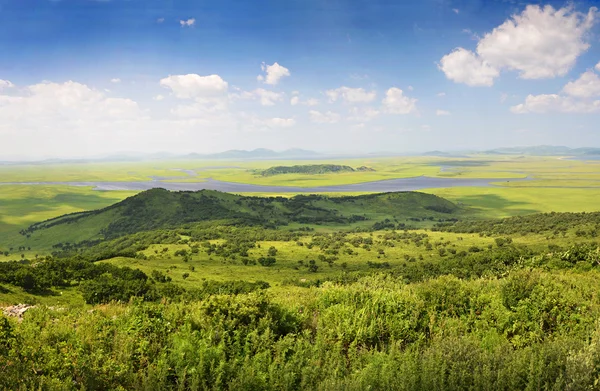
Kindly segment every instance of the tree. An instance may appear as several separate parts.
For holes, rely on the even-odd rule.
[[[278,251],[274,246],[271,246],[268,250],[267,256],[268,255],[272,257],[276,255]]]
[[[258,260],[261,265],[267,267],[271,266],[276,263],[276,259],[273,257],[262,257]]]

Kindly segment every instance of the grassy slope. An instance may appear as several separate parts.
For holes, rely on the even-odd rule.
[[[422,191],[434,194],[460,204],[468,205],[474,211],[476,216],[483,218],[495,218],[544,212],[588,212],[600,210],[600,189],[547,188],[507,188],[499,187],[469,188],[462,188],[432,189]]]
[[[11,236],[11,242],[5,242],[4,246],[17,247],[23,245],[29,247],[34,251],[48,250],[51,245],[61,242],[75,243],[88,239],[98,239],[102,237],[101,231],[108,228],[112,235],[120,235],[145,230],[177,226],[187,222],[210,220],[243,218],[247,221],[282,223],[293,222],[304,224],[320,223],[337,227],[351,228],[348,219],[354,215],[365,216],[369,221],[360,221],[357,225],[371,225],[386,218],[405,220],[412,217],[430,217],[435,219],[455,217],[463,213],[455,205],[441,198],[427,194],[410,192],[330,198],[322,196],[316,197],[299,196],[294,198],[267,199],[255,197],[246,197],[212,191],[188,192],[171,192],[155,189],[137,195],[105,209],[92,213],[83,213],[56,218],[34,225],[35,229],[30,232],[30,238]]]
[[[33,223],[69,213],[102,208],[115,203],[136,193],[123,191],[107,192],[98,192],[86,187],[50,186],[39,186],[1,185],[0,190],[0,250],[10,246],[18,247],[22,242],[22,236],[17,232]],[[29,252],[25,251],[27,256],[33,255],[35,250]],[[0,254],[0,260],[5,259]]]

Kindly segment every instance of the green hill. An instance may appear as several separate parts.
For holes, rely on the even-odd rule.
[[[330,197],[319,195],[298,195],[292,198],[276,197],[248,197],[207,190],[195,192],[172,192],[162,189],[151,189],[103,209],[67,215],[34,224],[21,232],[26,246],[41,249],[57,243],[76,243],[86,240],[105,240],[141,231],[177,227],[195,222],[217,221],[229,224],[258,225],[268,227],[283,226],[291,224],[318,225],[330,225],[340,228],[370,227],[387,219],[418,225],[418,221],[445,221],[454,219],[461,214],[461,209],[451,202],[437,196],[415,192],[403,192],[341,197]]]
[[[269,176],[287,174],[307,174],[311,175],[333,173],[354,172],[358,171],[362,172],[367,171],[374,171],[373,169],[363,166],[356,169],[346,165],[322,164],[316,164],[314,165],[305,165],[283,166],[276,166],[263,170],[258,171],[256,172],[263,176]]]

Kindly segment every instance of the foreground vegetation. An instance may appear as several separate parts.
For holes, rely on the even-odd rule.
[[[58,238],[55,229],[82,231],[81,222],[99,217],[114,229],[102,230],[98,238],[77,243],[56,242],[49,255],[0,263],[0,301],[11,305],[22,300],[34,306],[20,319],[0,317],[0,387],[10,389],[154,389],[247,390],[480,389],[594,389],[600,380],[600,296],[595,293],[600,289],[600,213],[551,213],[497,220],[428,219],[427,213],[453,214],[461,209],[440,199],[411,194],[407,200],[393,194],[357,197],[335,202],[326,198],[278,201],[276,218],[288,217],[284,229],[271,227],[271,218],[253,218],[216,206],[235,205],[250,213],[249,202],[258,207],[262,202],[226,195],[198,193],[210,207],[181,225],[176,225],[178,195],[154,190],[100,212],[67,216],[35,225],[20,236],[38,235],[49,243]],[[299,224],[293,220],[304,213],[327,220],[329,216],[346,216],[345,203],[367,203],[359,207],[375,211],[404,203],[416,196],[408,222],[427,223],[428,230],[390,219],[376,219],[342,232],[317,224]],[[436,212],[422,206],[448,206],[451,210]],[[290,216],[289,201],[304,205]],[[162,205],[163,215],[155,215],[153,205]],[[324,203],[323,210],[314,210],[315,202]]]

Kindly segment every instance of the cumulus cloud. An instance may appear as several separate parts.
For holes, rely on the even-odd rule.
[[[156,101],[160,101],[164,100],[164,96],[160,94],[156,95],[153,99]]]
[[[600,78],[597,74],[590,70],[582,74],[576,81],[570,82],[563,88],[563,92],[571,96],[583,98],[588,98],[593,97],[600,96]]]
[[[439,97],[445,97],[446,95],[446,93],[445,92],[441,92],[436,95]]]
[[[293,106],[299,105],[299,104],[311,107],[319,104],[319,100],[315,98],[309,98],[303,101],[297,96],[293,96],[290,101],[290,104]]]
[[[160,85],[171,90],[177,98],[186,99],[200,97],[212,97],[224,94],[228,89],[228,83],[219,76],[217,75],[201,76],[197,74],[189,74],[185,75],[172,75],[160,80]]]
[[[401,89],[394,87],[387,90],[386,95],[382,102],[385,112],[392,114],[408,114],[416,111],[416,105],[417,99],[410,98],[404,95],[403,91]]]
[[[160,24],[164,22],[165,20],[165,18],[163,17],[159,18],[155,21],[159,24]]]
[[[4,80],[0,79],[0,91],[5,88],[10,88],[14,87],[14,84],[11,82],[7,80]]]
[[[439,116],[447,116],[451,114],[449,111],[443,110],[438,109],[437,111],[436,109],[436,115]]]
[[[472,86],[492,86],[495,78],[499,76],[499,71],[474,53],[463,48],[458,48],[451,53],[443,57],[440,62],[439,69],[443,71],[448,79],[458,83],[463,83]]]
[[[121,82],[121,79],[119,78],[114,78],[109,81],[112,83],[117,84]]]
[[[600,77],[590,70],[588,70],[581,75],[577,80],[567,83],[562,90],[562,94],[550,94],[528,95],[524,103],[511,107],[511,111],[516,114],[535,113],[592,113],[600,111],[600,100],[594,100],[593,98],[600,97]]]
[[[586,101],[578,100],[572,97],[565,96],[561,96],[557,94],[544,94],[540,95],[528,95],[524,103],[511,107],[511,111],[516,114],[557,112],[564,113],[591,113],[600,111],[600,100],[590,101]]]
[[[70,81],[63,83],[53,83],[47,82],[33,85],[23,88],[21,96],[10,96],[0,95],[0,136],[4,134],[8,135],[16,129],[20,129],[18,135],[12,134],[25,139],[34,136],[36,141],[48,147],[61,147],[57,143],[68,135],[74,139],[87,137],[100,129],[108,131],[117,131],[122,124],[145,120],[146,116],[135,101],[128,99],[107,97],[104,93],[77,82]]]
[[[595,67],[596,70],[600,72],[600,61]]]
[[[273,106],[277,102],[283,100],[285,94],[266,90],[262,88],[259,88],[252,91],[244,91],[240,93],[231,95],[233,98],[253,100],[259,100],[262,106]]]
[[[447,79],[473,86],[491,86],[501,70],[517,71],[520,78],[527,79],[552,78],[565,75],[574,65],[578,57],[589,48],[588,36],[596,18],[597,8],[591,7],[586,15],[575,11],[571,5],[557,10],[549,5],[542,7],[529,4],[521,14],[515,15],[480,39],[474,53],[464,48],[459,48],[441,59],[440,69],[446,74]]]
[[[190,27],[194,26],[196,21],[195,18],[191,18],[187,20],[180,20],[179,22],[182,28],[183,27]]]
[[[341,98],[341,99],[347,103],[365,103],[373,101],[376,97],[376,92],[372,91],[368,92],[362,88],[353,88],[342,86],[342,87],[325,91],[326,96],[328,97],[330,102],[334,102]]]
[[[293,118],[282,118],[274,117],[276,118],[271,118],[267,120],[266,119],[266,124],[275,127],[291,127],[295,125],[297,121]]]
[[[313,110],[309,111],[310,120],[315,123],[328,123],[332,124],[340,121],[341,117],[338,113],[336,113],[329,111],[323,113],[319,111]]]
[[[289,69],[285,67],[280,65],[276,62],[270,66],[262,62],[261,68],[266,74],[257,76],[257,81],[262,81],[266,84],[272,85],[276,85],[283,77],[287,77],[291,75]]]

